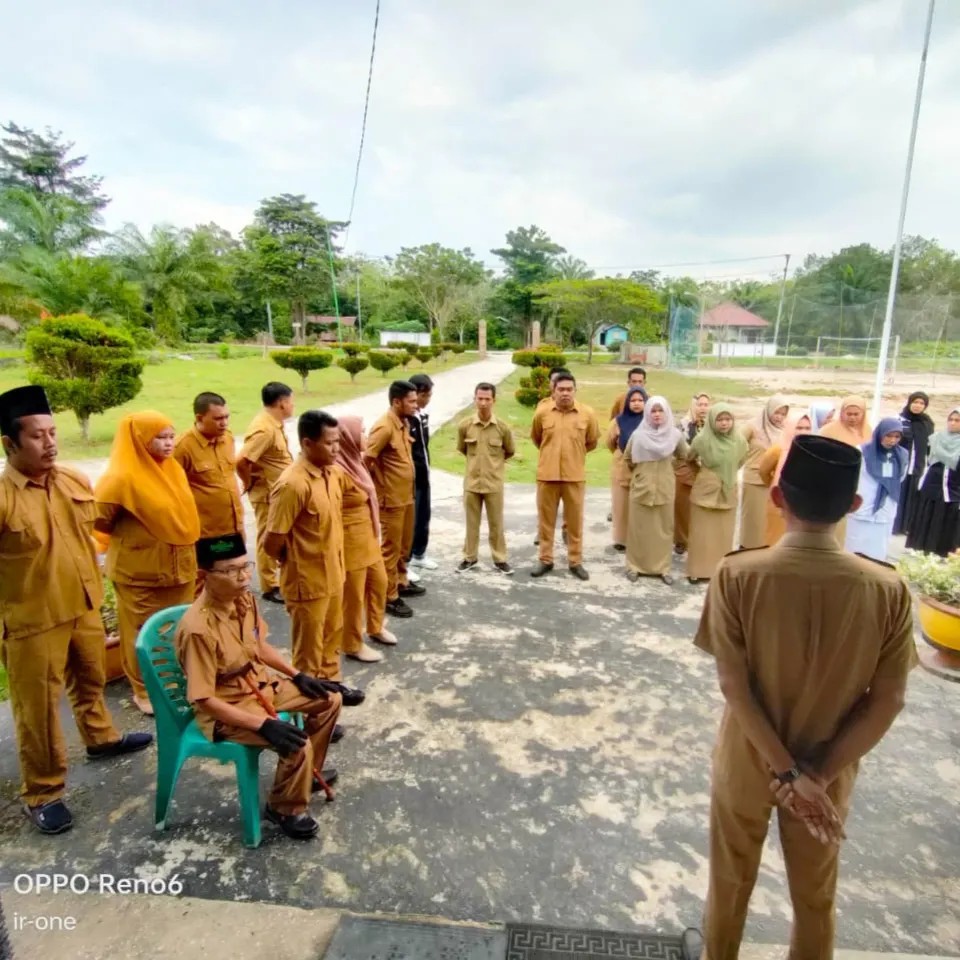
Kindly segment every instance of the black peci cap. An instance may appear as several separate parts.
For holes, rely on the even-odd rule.
[[[200,568],[206,570],[212,569],[214,563],[218,561],[235,559],[246,554],[246,547],[243,537],[237,534],[208,538],[201,538],[196,545],[197,564]]]
[[[790,508],[799,518],[810,522],[837,523],[850,510],[858,487],[862,457],[860,450],[843,442],[816,435],[799,435],[794,438],[780,475],[779,484]]]
[[[52,414],[47,396],[43,388],[38,386],[29,385],[12,389],[0,395],[0,433],[8,436],[12,429],[14,421],[21,417],[35,415]]]

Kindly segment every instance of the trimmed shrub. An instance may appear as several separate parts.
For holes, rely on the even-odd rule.
[[[307,391],[307,378],[310,371],[329,367],[333,361],[334,355],[331,350],[322,350],[308,346],[296,346],[284,351],[273,351],[270,355],[272,360],[283,368],[295,370],[301,377],[303,391]]]
[[[350,374],[352,383],[355,379],[356,374],[367,368],[370,364],[369,360],[366,356],[348,355],[337,360],[336,364]]]
[[[371,350],[368,355],[370,366],[379,371],[385,377],[389,371],[400,365],[401,360],[399,354],[381,351],[375,351]]]

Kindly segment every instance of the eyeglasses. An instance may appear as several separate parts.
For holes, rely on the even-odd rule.
[[[228,569],[214,570],[208,572],[240,580],[251,572],[255,565],[253,561],[249,561],[240,566],[232,567]]]

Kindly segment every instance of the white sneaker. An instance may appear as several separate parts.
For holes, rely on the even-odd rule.
[[[407,574],[407,578],[410,583],[417,583],[423,578],[408,566]]]
[[[410,565],[426,570],[435,570],[439,569],[439,564],[425,556],[421,558],[412,557],[410,561]]]

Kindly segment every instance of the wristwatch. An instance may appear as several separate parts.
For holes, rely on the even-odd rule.
[[[776,775],[776,779],[783,785],[787,785],[798,779],[801,775],[801,771],[795,766],[784,772]]]

